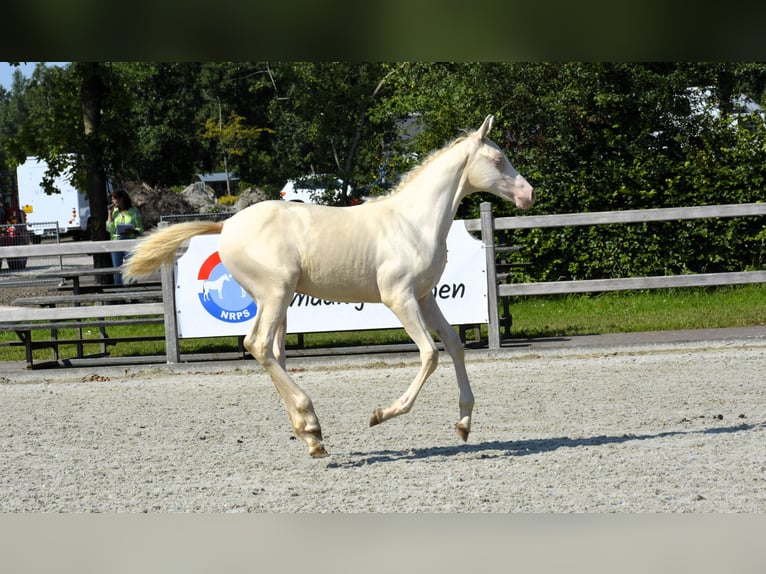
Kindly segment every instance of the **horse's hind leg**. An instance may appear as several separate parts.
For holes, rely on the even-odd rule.
[[[310,456],[319,457],[328,455],[322,443],[321,428],[310,398],[291,378],[285,370],[283,349],[286,312],[289,296],[267,300],[257,299],[257,311],[254,326],[244,341],[244,345],[248,350],[268,372],[287,411],[296,435],[308,444]],[[275,354],[275,347],[280,350]]]
[[[465,357],[464,348],[460,338],[443,315],[436,302],[435,298],[431,295],[420,302],[427,325],[439,336],[452,360],[456,373],[459,390],[459,398],[460,420],[456,423],[455,428],[459,436],[465,441],[470,431],[471,417],[474,404],[474,398],[468,378],[465,366]]]
[[[276,360],[284,371],[286,368],[286,352],[285,341],[287,325],[285,318],[280,325],[275,334],[275,338],[273,348]]]

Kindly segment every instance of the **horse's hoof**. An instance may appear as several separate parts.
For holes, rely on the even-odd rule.
[[[369,423],[370,428],[379,424],[383,421],[382,416],[382,410],[378,408],[373,413],[370,418]]]
[[[458,435],[464,442],[468,440],[467,439],[469,434],[469,429],[465,427],[466,426],[461,423],[457,423],[455,426],[456,431]]]
[[[328,456],[328,453],[322,445],[318,445],[310,448],[310,452],[309,453],[312,458],[322,458]]]

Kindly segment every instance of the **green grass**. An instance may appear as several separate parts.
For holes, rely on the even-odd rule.
[[[696,288],[546,297],[512,298],[510,309],[513,318],[512,337],[517,338],[533,338],[626,332],[747,326],[766,326],[766,284],[712,288]],[[402,329],[309,334],[304,335],[304,347],[315,348],[406,343],[409,339]],[[206,339],[181,339],[180,343],[181,354],[232,352],[237,350],[237,337],[218,337]],[[164,341],[121,343],[108,347],[110,356],[138,356],[164,353]],[[163,336],[162,325],[109,327],[110,336],[117,337],[147,335]],[[0,361],[24,360],[24,348],[0,346]],[[0,333],[0,343],[17,340],[15,333],[4,331]],[[51,357],[50,349],[35,351],[35,360],[45,360]],[[74,357],[75,347],[62,348],[61,357]],[[298,335],[287,335],[287,347],[298,345]],[[61,330],[59,337],[75,336],[75,330]],[[98,352],[97,345],[87,345],[86,352]],[[43,338],[46,332],[38,332],[35,337]],[[91,335],[95,337],[97,332],[91,329]]]
[[[512,332],[520,337],[534,337],[672,330],[766,325],[766,284],[712,288],[694,288],[632,292],[618,292],[593,295],[571,295],[555,297],[530,297],[514,300],[511,308],[513,323]]]

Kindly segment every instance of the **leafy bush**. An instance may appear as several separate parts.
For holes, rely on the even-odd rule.
[[[219,205],[229,206],[233,206],[236,202],[240,196],[234,195],[223,195],[216,200]]]

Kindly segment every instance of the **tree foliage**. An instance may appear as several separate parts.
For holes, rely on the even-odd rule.
[[[383,97],[390,96],[386,80],[396,73],[397,67],[387,64],[322,63],[295,63],[286,68],[281,80],[284,84],[284,96],[272,101],[270,116],[276,130],[274,141],[274,169],[284,179],[315,174],[322,176],[331,175],[326,181],[337,188],[336,201],[341,204],[349,204],[354,189],[366,188],[367,192],[380,180],[381,160],[386,156],[387,146],[395,137],[396,117],[373,113]]]
[[[60,68],[40,66],[28,81],[18,75],[11,91],[0,91],[0,169],[9,171],[27,155],[40,155],[58,170],[72,153],[78,177],[85,182],[85,156],[101,153],[97,161],[108,178],[143,180],[154,186],[185,185],[195,172],[224,170],[224,160],[245,182],[275,192],[288,180],[319,174],[335,189],[328,199],[345,205],[360,194],[386,193],[409,168],[465,130],[475,129],[489,112],[496,116],[493,138],[539,192],[533,213],[560,213],[759,201],[765,200],[766,144],[763,114],[744,114],[740,104],[743,96],[765,105],[766,65],[758,63],[402,62],[398,63],[300,62],[218,63],[98,63],[94,69],[81,62]],[[586,278],[762,268],[766,257],[763,225],[755,218],[730,220],[524,231],[509,239],[524,246],[533,265],[528,272],[531,279]],[[83,126],[82,89],[86,72],[95,70],[102,87],[98,136],[88,137]],[[482,196],[465,201],[458,216],[477,217]],[[494,199],[496,216],[516,214],[513,206]]]

